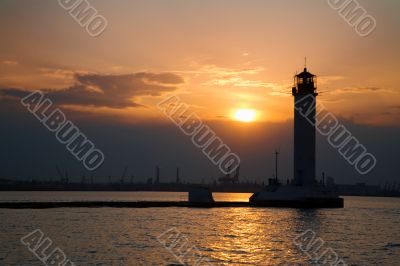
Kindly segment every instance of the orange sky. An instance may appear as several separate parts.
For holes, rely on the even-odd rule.
[[[400,78],[398,72],[400,68],[399,2],[395,0],[377,1],[370,0],[358,1],[377,20],[377,28],[369,37],[361,37],[324,1],[264,1],[260,0],[244,1],[237,0],[203,1],[164,0],[136,1],[111,1],[99,0],[92,3],[108,21],[108,27],[102,35],[96,38],[90,36],[54,0],[36,2],[16,0],[0,2],[0,31],[2,38],[0,45],[0,88],[37,89],[47,89],[60,90],[80,84],[75,75],[96,74],[102,76],[113,75],[117,78],[121,75],[143,72],[150,73],[171,73],[181,78],[182,82],[175,83],[172,91],[164,90],[159,93],[128,93],[123,95],[142,107],[129,107],[97,106],[77,101],[63,103],[64,107],[87,112],[93,112],[100,117],[110,115],[127,122],[162,121],[163,117],[154,105],[169,93],[175,93],[205,120],[231,120],[235,109],[248,108],[257,111],[257,121],[283,122],[293,117],[291,92],[292,76],[303,68],[304,56],[307,56],[309,70],[319,76],[318,88],[321,93],[319,99],[333,113],[359,124],[400,126]],[[121,83],[115,83],[117,90]]]

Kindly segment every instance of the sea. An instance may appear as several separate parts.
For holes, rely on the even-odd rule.
[[[333,265],[334,260],[336,265],[400,265],[400,198],[360,197],[344,197],[345,205],[344,209],[303,209],[246,207],[236,208],[67,208],[43,209],[0,209],[0,265],[61,265],[54,258],[57,253],[66,266],[77,265]],[[187,193],[165,192],[0,192],[0,202],[27,201],[172,201],[187,200]],[[243,193],[213,193],[214,199],[218,201],[247,201],[251,194]]]

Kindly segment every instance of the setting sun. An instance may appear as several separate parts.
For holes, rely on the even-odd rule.
[[[238,109],[240,110],[236,110],[234,114],[234,119],[241,122],[253,122],[256,118],[256,114],[255,110],[249,109]]]

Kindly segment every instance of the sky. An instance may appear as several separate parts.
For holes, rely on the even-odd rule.
[[[0,177],[19,179],[30,178],[56,178],[55,165],[68,169],[77,180],[86,170],[18,101],[22,94],[41,89],[105,154],[105,163],[93,173],[99,181],[106,180],[107,176],[119,176],[125,166],[129,166],[129,173],[144,179],[154,175],[154,165],[160,165],[163,177],[173,180],[175,166],[180,166],[186,179],[193,181],[218,177],[221,173],[183,133],[157,109],[157,103],[172,94],[177,96],[227,143],[241,158],[243,178],[261,181],[270,177],[274,171],[273,151],[278,148],[281,152],[280,167],[283,178],[292,178],[293,130],[293,99],[291,92],[294,74],[303,70],[305,56],[309,71],[318,76],[318,100],[342,122],[377,158],[377,167],[367,176],[359,175],[321,135],[317,136],[317,173],[326,172],[340,183],[366,182],[373,184],[400,181],[397,159],[399,155],[400,97],[399,83],[400,55],[399,15],[400,2],[396,0],[358,0],[359,4],[377,21],[376,29],[368,36],[362,37],[324,0],[273,1],[253,0],[184,1],[180,0],[119,1],[93,0],[89,2],[108,22],[105,32],[96,37],[91,37],[57,1],[49,0],[38,1],[2,0],[0,4],[0,119],[1,124]],[[245,109],[255,112],[255,120],[249,123],[238,122],[234,112]]]

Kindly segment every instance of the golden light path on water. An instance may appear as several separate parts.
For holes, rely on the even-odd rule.
[[[272,218],[275,214],[271,213],[267,216],[258,211],[254,211],[250,209],[230,209],[220,214],[223,223],[217,223],[216,227],[217,237],[209,239],[209,245],[211,249],[216,251],[214,259],[225,262],[232,263],[239,261],[245,261],[251,265],[255,265],[261,262],[273,264],[274,261],[279,261],[280,257],[290,258],[293,253],[299,253],[294,248],[291,242],[282,240],[275,236],[284,235],[292,226],[283,220],[289,221],[293,219],[287,216],[281,217],[277,220]]]

